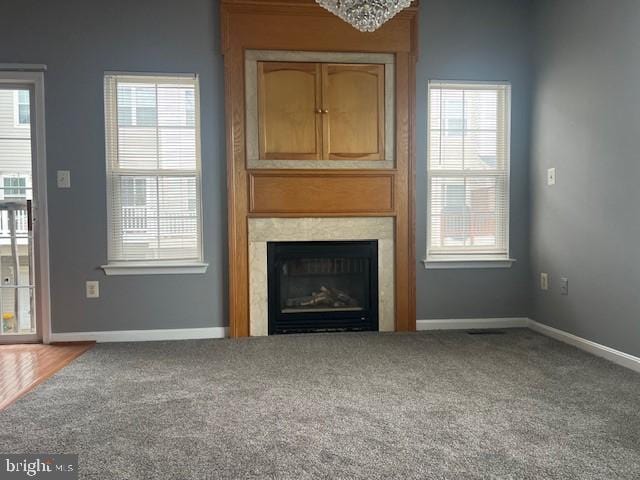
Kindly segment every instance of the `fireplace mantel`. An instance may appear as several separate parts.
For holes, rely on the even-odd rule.
[[[261,274],[263,264],[255,265],[250,238],[250,225],[256,221],[345,219],[355,221],[370,219],[383,222],[393,240],[387,247],[385,265],[391,265],[391,274],[388,279],[385,308],[392,307],[384,321],[384,330],[415,331],[415,299],[414,142],[415,67],[417,36],[416,7],[406,9],[374,33],[361,33],[311,1],[221,0],[222,42],[225,68],[227,145],[229,256],[229,330],[233,337],[250,336],[253,303],[250,288]],[[390,132],[392,155],[386,154],[380,165],[372,161],[331,164],[332,160],[320,166],[272,161],[263,165],[249,154],[247,131],[255,128],[248,124],[248,100],[246,75],[247,51],[282,52],[290,57],[309,55],[321,61],[331,54],[352,58],[359,55],[382,58],[394,81],[385,81],[385,94],[392,97],[390,120],[385,128]]]

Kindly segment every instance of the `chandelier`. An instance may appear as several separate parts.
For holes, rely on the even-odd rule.
[[[412,0],[316,0],[317,3],[350,24],[357,29],[363,32],[371,32],[376,30],[402,10],[410,6]]]

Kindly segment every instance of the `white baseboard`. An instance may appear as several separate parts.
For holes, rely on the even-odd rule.
[[[104,331],[90,332],[51,333],[50,342],[65,342],[88,341],[94,341],[98,343],[115,342],[130,342],[153,341],[178,340],[208,339],[223,338],[227,337],[227,327],[212,327],[208,328],[167,329],[145,330]]]
[[[617,364],[635,371],[640,372],[640,358],[634,356],[560,330],[543,324],[527,318],[519,318],[488,318],[464,319],[418,320],[416,326],[418,331],[441,330],[499,329],[506,328],[528,328],[543,335],[550,337]]]
[[[617,364],[640,373],[640,358],[614,349],[543,324],[527,318],[509,318],[446,319],[436,320],[417,320],[417,331],[440,330],[495,329],[510,328],[529,328],[534,331],[568,344]],[[208,328],[168,329],[89,332],[51,333],[50,342],[95,341],[99,343],[114,342],[130,342],[226,338],[228,334],[228,327],[212,327]]]
[[[418,331],[439,330],[456,330],[479,329],[521,328],[525,328],[529,326],[529,319],[516,317],[514,318],[488,318],[466,319],[452,319],[430,320],[417,320],[416,327]]]
[[[529,320],[529,328],[541,334],[571,345],[592,354],[606,359],[612,362],[640,373],[640,358],[614,349],[577,336],[569,333],[540,323],[533,320]]]

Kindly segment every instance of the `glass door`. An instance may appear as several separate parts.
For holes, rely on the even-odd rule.
[[[32,91],[27,86],[0,86],[0,343],[14,343],[37,339],[39,334],[35,305],[35,285],[33,245],[32,212],[31,208],[33,197],[32,164]]]

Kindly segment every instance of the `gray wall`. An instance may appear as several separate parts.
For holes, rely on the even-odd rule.
[[[46,106],[51,252],[52,311],[54,332],[222,326],[226,323],[226,205],[222,58],[219,51],[217,3],[210,0],[177,1],[173,0],[3,0],[0,17],[0,62],[44,63],[48,65],[46,76]],[[211,264],[206,275],[106,277],[98,267],[106,262],[107,249],[103,93],[103,74],[105,70],[165,72],[198,72],[201,84],[202,147],[204,196],[203,200],[205,258]],[[59,169],[71,169],[72,187],[69,191],[55,189],[55,171]],[[84,282],[91,279],[101,280],[101,299],[84,299]]]
[[[511,192],[511,256],[518,260],[511,269],[479,270],[425,270],[422,263],[417,264],[417,319],[479,318],[490,317],[527,317],[530,310],[530,283],[528,230],[529,194],[529,157],[531,54],[531,1],[524,0],[422,0],[420,18],[421,48],[417,73],[417,261],[422,260],[426,254],[426,231],[427,83],[429,79],[448,80],[465,80],[510,81],[512,85]]]
[[[218,42],[218,8],[216,0],[63,0],[4,0],[0,20],[0,62],[46,63],[49,67],[46,77],[47,139],[49,170],[52,286],[54,328],[55,332],[217,326],[226,325],[226,209],[222,64]],[[106,262],[106,208],[102,78],[105,70],[200,73],[201,89],[205,257],[211,265],[206,275],[178,276],[105,277],[98,266]],[[426,271],[417,263],[418,318],[449,318],[526,316],[529,312],[528,175],[530,84],[530,0],[423,0],[421,19],[421,50],[417,74],[417,262],[423,258],[426,246],[426,87],[429,79],[509,80],[513,85],[512,188],[511,240],[512,254],[518,261],[511,270]],[[71,169],[73,189],[55,189],[55,170]],[[84,299],[84,281],[91,279],[101,280],[101,299]]]
[[[640,175],[640,23],[640,2],[633,0],[541,0],[537,14],[537,73],[532,151],[532,264],[534,295],[533,316],[536,320],[596,342],[636,355],[640,355],[640,212],[640,191],[637,186]],[[539,291],[537,276],[542,270],[550,273],[550,291]],[[557,167],[557,186],[547,188],[545,177],[548,167]],[[570,284],[570,296],[559,296],[559,276],[568,276]]]

